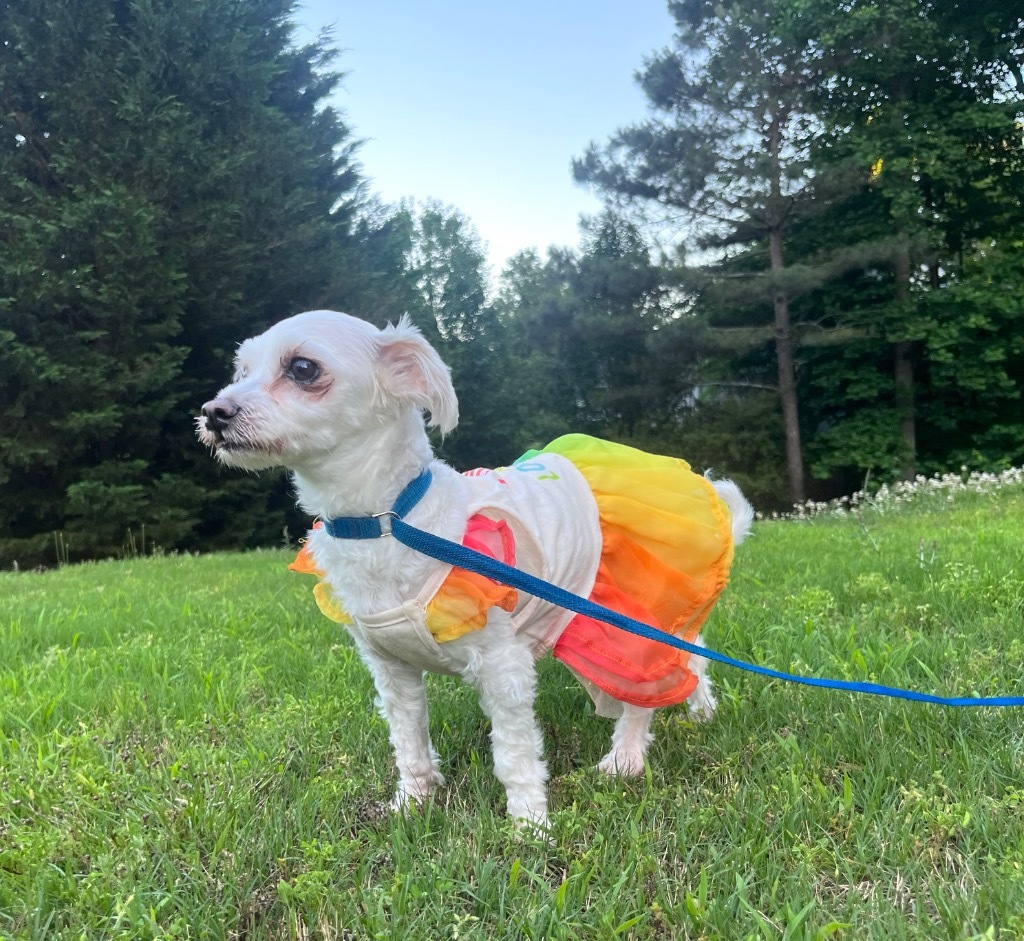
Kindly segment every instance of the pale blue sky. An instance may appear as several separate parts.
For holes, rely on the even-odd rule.
[[[496,269],[519,248],[577,244],[579,216],[600,209],[599,199],[572,181],[570,162],[592,141],[604,142],[615,129],[645,117],[645,101],[632,76],[645,56],[671,43],[672,25],[664,0],[524,0],[496,3],[485,0],[361,0],[300,0],[298,18],[305,40],[323,26],[333,26],[333,42],[343,51],[336,66],[348,73],[337,100],[364,146],[359,155],[373,190],[388,201],[437,199],[460,210],[475,224]]]

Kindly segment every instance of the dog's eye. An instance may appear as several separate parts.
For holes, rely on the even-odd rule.
[[[320,377],[320,368],[317,363],[307,358],[301,357],[296,357],[291,360],[287,368],[287,374],[296,381],[302,383],[311,383]]]

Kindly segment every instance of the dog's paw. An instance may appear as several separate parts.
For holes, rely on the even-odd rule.
[[[436,787],[442,786],[446,783],[443,775],[436,770],[421,778],[401,781],[390,806],[393,811],[400,811],[412,804],[417,804],[429,797]]]
[[[693,722],[700,723],[706,723],[711,721],[714,717],[717,707],[717,703],[715,699],[712,695],[708,694],[699,698],[693,696],[687,703],[687,715]]]
[[[416,804],[420,798],[414,797],[402,790],[398,790],[392,799],[389,806],[392,812],[400,812],[411,806]]]
[[[644,758],[643,753],[612,749],[600,762],[597,766],[598,771],[604,774],[615,776],[634,777],[644,774]]]
[[[430,792],[419,792],[414,794],[403,790],[398,790],[389,804],[391,812],[400,813],[412,808],[417,808],[430,797]]]
[[[515,812],[510,807],[510,815],[513,819],[513,825],[517,831],[540,837],[545,835],[549,827],[549,820],[546,807],[534,807],[532,808],[525,808]]]
[[[530,828],[535,829],[542,829],[548,827],[547,802],[546,790],[541,782],[535,782],[529,786],[512,787],[507,790],[507,812],[514,822],[514,826],[518,829]]]

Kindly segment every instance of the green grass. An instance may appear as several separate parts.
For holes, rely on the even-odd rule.
[[[0,578],[0,938],[535,939],[1015,938],[1024,935],[1024,710],[952,710],[785,685],[721,667],[713,669],[722,704],[713,724],[694,726],[680,709],[659,714],[646,779],[607,780],[591,769],[606,749],[610,724],[591,715],[585,695],[556,662],[542,663],[538,709],[547,739],[554,816],[550,842],[517,834],[503,818],[503,793],[491,774],[486,724],[470,690],[447,678],[431,678],[432,731],[451,785],[416,814],[385,814],[394,779],[385,726],[374,712],[372,685],[343,633],[313,607],[309,580],[285,571],[286,553],[133,559]],[[851,518],[760,524],[738,554],[733,583],[704,633],[714,648],[778,668],[959,695],[1021,692],[1024,654],[1024,488]]]

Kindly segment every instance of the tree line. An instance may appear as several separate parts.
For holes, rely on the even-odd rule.
[[[376,201],[358,157],[358,134],[330,103],[339,82],[332,37],[295,45],[292,0],[77,0],[71,3],[7,0],[0,12],[0,562],[22,566],[159,548],[195,550],[275,544],[302,531],[284,475],[248,477],[221,471],[193,438],[197,407],[225,381],[235,344],[286,315],[318,306],[346,310],[382,325],[408,312],[451,365],[461,402],[461,427],[437,446],[459,468],[503,463],[567,430],[585,431],[673,454],[737,478],[762,510],[884,479],[963,465],[992,468],[1024,461],[1020,392],[1024,377],[1024,162],[1022,128],[1024,21],[1004,2],[766,0],[670,2],[675,34],[637,72],[651,116],[577,156],[571,172],[607,197],[607,210],[582,224],[580,247],[517,254],[493,284],[470,220],[437,204],[389,206]]]

